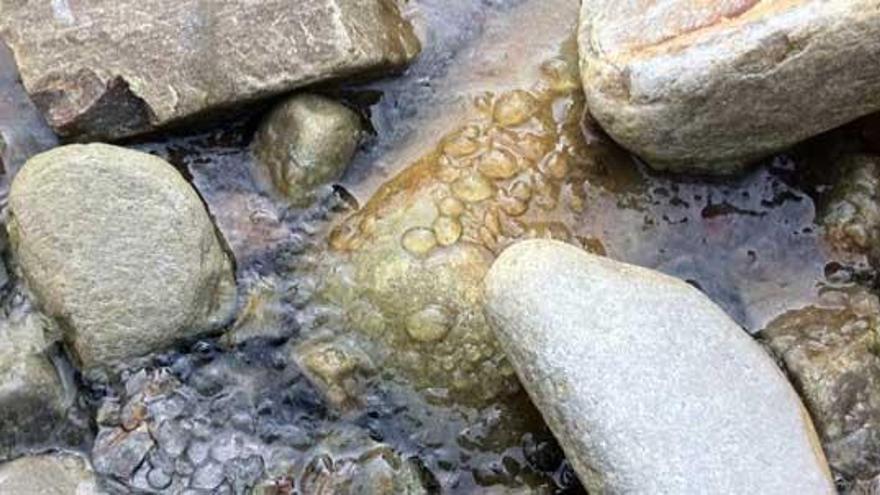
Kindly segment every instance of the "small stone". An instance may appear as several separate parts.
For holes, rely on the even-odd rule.
[[[537,111],[539,107],[538,101],[529,92],[521,90],[515,90],[504,94],[496,100],[493,115],[495,122],[502,126],[515,126],[524,123],[532,117]]]
[[[275,187],[297,206],[306,206],[313,198],[315,189],[340,179],[355,154],[362,132],[360,117],[351,109],[331,99],[311,94],[301,94],[293,97],[272,110],[258,131],[253,145],[256,158],[268,173]]]
[[[463,157],[474,153],[480,149],[479,134],[479,129],[469,126],[447,138],[442,147],[444,153],[452,157],[457,158]]]
[[[92,452],[92,459],[94,463],[95,470],[99,473],[125,480],[129,479],[144,460],[148,452],[154,447],[154,442],[150,435],[146,424],[143,424],[135,430],[128,432],[120,428],[102,429],[97,436]]]
[[[406,330],[410,337],[419,342],[431,343],[443,340],[452,327],[452,317],[447,310],[440,306],[432,305],[417,312],[410,315],[406,321]]]
[[[553,179],[560,180],[564,179],[568,175],[569,167],[568,157],[565,153],[555,152],[549,155],[543,160],[539,166],[539,170],[548,177]]]
[[[214,490],[224,482],[225,476],[223,465],[215,461],[210,461],[198,467],[192,475],[190,486],[193,488],[205,490]]]
[[[427,254],[437,246],[437,239],[433,230],[421,227],[417,227],[411,229],[404,233],[402,241],[402,247],[412,254],[421,256]]]
[[[465,205],[459,200],[453,197],[445,197],[440,201],[439,210],[442,215],[454,218],[461,216],[465,210]]]
[[[462,227],[460,222],[456,219],[444,216],[440,216],[433,224],[433,229],[438,243],[443,246],[449,246],[456,243],[462,237]]]
[[[356,341],[338,339],[331,342],[306,342],[295,347],[292,351],[294,361],[298,364],[314,387],[319,391],[330,404],[339,409],[346,410],[360,404],[360,398],[365,380],[375,372],[373,363],[367,354],[359,348]]]
[[[555,241],[536,240],[517,243],[501,254],[485,277],[487,318],[522,381],[590,493],[693,493],[832,494],[837,493],[822,449],[804,406],[773,360],[746,332],[701,292],[685,282],[654,271],[592,255],[573,246]]]
[[[519,180],[514,182],[510,188],[509,192],[512,197],[526,202],[530,200],[532,196],[532,188],[525,180]]]
[[[471,173],[459,179],[452,184],[452,190],[454,195],[459,199],[468,203],[476,203],[487,199],[493,196],[494,192],[494,187],[483,175]]]
[[[488,178],[501,180],[510,178],[514,176],[520,171],[515,158],[510,152],[495,148],[491,150],[479,158],[477,167],[480,172]]]

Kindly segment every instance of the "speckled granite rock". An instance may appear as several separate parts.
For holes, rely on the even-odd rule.
[[[362,132],[361,120],[357,113],[340,103],[328,98],[311,94],[301,94],[293,97],[274,108],[266,118],[257,133],[254,143],[254,153],[264,172],[270,177],[272,184],[294,204],[301,206],[307,205],[315,189],[341,177],[356,151]]]
[[[226,109],[316,82],[399,68],[417,54],[420,48],[408,23],[401,18],[395,0],[274,0],[244,3],[233,0],[199,1],[121,0],[109,5],[102,2],[60,2],[44,0],[4,0],[0,2],[0,34],[13,50],[26,88],[51,125],[61,135],[82,139],[115,138],[133,135],[211,111]]]
[[[731,0],[723,2],[704,0],[588,0],[583,2],[579,43],[584,84],[590,110],[610,135],[658,169],[715,173],[729,173],[775,151],[880,109],[880,66],[863,62],[880,57],[880,13],[875,0],[791,0],[783,1]]]
[[[878,351],[880,336],[880,303],[875,295],[859,290],[826,307],[810,307],[788,313],[774,321],[761,334],[771,348],[781,357],[814,418],[831,466],[846,477],[862,480],[869,480],[880,474],[880,358]]]
[[[699,493],[830,494],[835,492],[828,467],[810,421],[796,393],[765,351],[719,308],[691,285],[656,272],[595,256],[562,242],[541,240],[521,242],[502,253],[486,277],[486,313],[518,375],[591,493]]]
[[[217,328],[231,317],[236,295],[231,261],[221,246],[215,228],[197,194],[170,164],[150,155],[102,144],[64,146],[36,156],[27,162],[14,181],[10,196],[9,237],[29,288],[34,292],[42,309],[59,323],[75,360],[86,369],[111,366],[121,360],[149,353],[181,339]]]
[[[95,477],[85,460],[78,456],[70,454],[54,454],[22,458],[5,464],[0,464],[0,493],[20,495],[97,495],[105,492],[99,490]]]

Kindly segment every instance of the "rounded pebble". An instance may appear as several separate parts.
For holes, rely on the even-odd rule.
[[[438,207],[441,214],[450,217],[457,217],[462,215],[465,210],[465,205],[459,200],[453,197],[446,197],[440,201]]]
[[[494,186],[485,178],[478,174],[470,174],[455,181],[452,185],[452,190],[456,197],[463,201],[472,203],[482,201],[491,197],[494,192]]]
[[[494,179],[508,179],[516,175],[519,170],[515,157],[510,153],[500,149],[493,149],[479,158],[478,170],[487,177]]]
[[[403,235],[402,242],[404,249],[413,254],[418,255],[423,255],[428,253],[437,246],[437,239],[432,229],[421,227],[417,227],[409,230]]]
[[[495,122],[502,126],[513,126],[522,124],[532,117],[538,108],[538,101],[529,92],[521,90],[516,90],[504,94],[497,99],[494,110],[493,115]]]
[[[452,322],[452,318],[448,311],[440,306],[434,305],[430,305],[418,312],[412,314],[407,318],[406,325],[407,332],[412,339],[421,342],[437,342],[443,339],[450,331]]]
[[[459,221],[453,218],[443,216],[438,218],[434,223],[433,228],[438,243],[443,246],[449,246],[455,244],[460,238],[462,234],[462,226]]]

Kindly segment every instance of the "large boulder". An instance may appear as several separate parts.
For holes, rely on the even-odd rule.
[[[726,174],[739,169],[750,162],[805,139],[880,109],[880,66],[863,62],[880,57],[880,16],[874,0],[760,2],[756,0],[709,2],[702,0],[586,0],[582,6],[579,46],[585,90],[591,113],[612,137],[658,169]]]
[[[59,322],[76,362],[86,369],[110,366],[120,361],[152,352],[177,340],[215,329],[232,317],[236,292],[231,260],[222,247],[215,228],[197,194],[170,164],[151,155],[102,144],[64,146],[36,156],[27,162],[12,184],[8,229],[13,248],[25,278],[44,312]]]
[[[362,123],[358,114],[344,105],[331,99],[313,94],[301,94],[293,97],[274,108],[266,118],[255,136],[254,153],[264,173],[269,176],[274,187],[294,204],[300,206],[308,205],[315,189],[341,178],[355,153],[362,134]]]
[[[562,242],[537,240],[522,242],[506,250],[495,262],[486,278],[486,313],[518,375],[591,493],[835,493],[828,467],[809,418],[794,390],[766,352],[720,309],[693,286],[657,272],[592,255]]]
[[[880,474],[880,356],[878,352],[880,321],[880,303],[875,295],[859,290],[823,307],[809,307],[790,312],[773,321],[761,334],[771,348],[779,355],[793,379],[814,419],[831,465],[838,472],[852,479],[869,480]]]
[[[246,2],[231,0],[204,1],[124,0],[108,5],[101,2],[52,2],[45,0],[1,0],[0,34],[13,49],[25,87],[52,127],[61,135],[83,139],[116,138],[137,134],[212,111],[222,110],[320,81],[399,68],[416,55],[420,48],[409,24],[401,18],[395,0],[277,0]]]
[[[0,493],[20,495],[98,495],[104,492],[100,489],[94,474],[88,465],[87,461],[77,455],[69,454],[55,454],[39,456],[27,457],[0,465]]]

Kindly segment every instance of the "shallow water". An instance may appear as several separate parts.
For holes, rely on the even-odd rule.
[[[236,260],[243,309],[227,334],[154,356],[115,384],[87,384],[90,406],[134,422],[123,430],[144,424],[153,434],[146,461],[137,465],[133,478],[112,480],[118,490],[170,491],[196,485],[206,493],[241,492],[259,481],[274,493],[311,493],[333,469],[324,464],[343,466],[371,456],[380,441],[417,470],[432,492],[472,493],[479,490],[531,488],[551,493],[582,493],[553,438],[504,365],[496,347],[480,342],[411,346],[386,294],[375,294],[358,267],[403,256],[414,247],[403,238],[423,218],[396,214],[455,191],[458,177],[482,161],[465,157],[452,173],[443,160],[458,132],[477,127],[479,144],[462,156],[499,149],[520,164],[515,174],[502,171],[490,187],[498,196],[468,207],[475,224],[463,222],[461,238],[444,247],[428,246],[427,259],[445,256],[464,245],[480,251],[480,263],[487,262],[506,245],[522,237],[558,237],[589,249],[685,278],[703,290],[752,333],[783,312],[819,302],[824,290],[854,283],[853,278],[829,277],[830,267],[850,266],[864,271],[865,260],[833,252],[823,239],[816,209],[827,180],[796,152],[770,159],[742,178],[728,180],[672,177],[652,174],[586,120],[573,69],[573,35],[577,0],[413,0],[408,7],[425,42],[425,53],[404,75],[363,85],[320,89],[343,98],[369,117],[376,134],[365,143],[343,180],[307,211],[288,208],[263,178],[248,149],[261,111],[216,128],[127,144],[165,157],[190,179],[203,198]],[[54,144],[30,109],[27,126],[8,124],[13,107],[26,104],[12,78],[0,79],[0,128],[8,142],[6,163],[18,164],[27,156]],[[303,367],[311,349],[324,344],[352,352],[362,372],[347,390],[323,390]],[[517,104],[511,118],[492,110],[530,94],[539,102],[533,118],[519,122]],[[532,189],[521,213],[504,193],[526,177]],[[315,447],[330,438],[346,438],[352,431],[355,438],[345,449]],[[110,419],[98,427],[102,435],[118,431],[119,420]],[[455,377],[455,367],[482,366],[470,376]],[[530,154],[537,149],[543,155],[566,154],[566,164]],[[455,393],[459,385],[465,396],[480,388],[479,400],[463,400]],[[380,236],[364,232],[367,218],[379,225]],[[461,315],[480,307],[474,304],[455,308]],[[9,63],[0,50],[0,75]],[[481,193],[471,184],[460,195]]]

